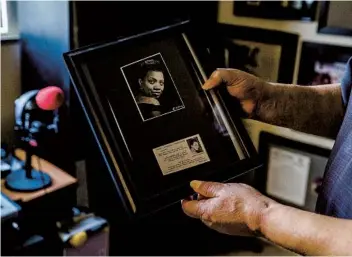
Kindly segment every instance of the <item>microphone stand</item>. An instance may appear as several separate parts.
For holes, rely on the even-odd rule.
[[[23,169],[14,170],[6,177],[5,186],[9,189],[15,191],[22,191],[27,192],[40,190],[50,186],[52,182],[49,175],[32,167],[32,156],[34,147],[37,147],[37,142],[38,134],[40,137],[42,125],[46,131],[54,129],[56,134],[58,131],[57,125],[58,121],[58,109],[63,102],[64,99],[63,92],[60,88],[51,86],[40,90],[33,90],[23,94],[20,98],[16,99],[15,104],[16,123],[15,129],[21,133],[20,140],[24,143],[25,157]],[[55,116],[52,124],[48,125],[44,124],[37,120],[32,120],[32,115],[35,115],[38,110],[45,111],[54,111]]]
[[[34,169],[32,166],[33,147],[31,144],[30,140],[26,140],[25,154],[24,167],[23,169],[14,170],[6,177],[5,186],[9,189],[13,191],[26,192],[30,192],[35,191],[49,187],[52,183],[51,179],[49,175],[39,170]]]
[[[33,178],[32,173],[31,174],[32,170],[32,156],[33,154],[31,150],[30,151],[30,147],[28,147],[25,152],[25,162],[24,166],[26,177],[26,178],[31,179]]]

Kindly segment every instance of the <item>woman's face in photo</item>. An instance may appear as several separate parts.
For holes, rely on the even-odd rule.
[[[194,143],[193,141],[192,147],[195,151],[199,151],[200,149],[199,143],[196,141]]]
[[[164,77],[163,72],[159,71],[149,71],[143,80],[140,80],[140,83],[141,89],[145,96],[153,97],[158,98],[160,97],[164,89]]]

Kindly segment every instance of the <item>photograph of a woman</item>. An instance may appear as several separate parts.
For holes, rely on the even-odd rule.
[[[155,55],[145,58],[124,66],[121,69],[127,83],[136,103],[142,118],[144,121],[176,111],[185,108],[169,72],[164,62],[160,53]]]
[[[203,151],[203,150],[199,141],[197,137],[195,137],[188,139],[187,142],[190,150],[193,154],[202,153]]]

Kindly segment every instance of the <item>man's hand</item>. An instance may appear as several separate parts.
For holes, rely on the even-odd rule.
[[[192,181],[191,186],[195,192],[199,193],[198,200],[183,200],[182,205],[183,211],[190,217],[199,219],[209,227],[221,233],[233,235],[249,236],[258,231],[260,225],[261,217],[264,213],[274,201],[264,196],[250,186],[243,184],[226,184],[211,182]]]
[[[258,120],[267,123],[321,136],[335,138],[342,122],[344,115],[344,107],[342,103],[340,84],[330,85],[312,86],[308,87],[293,85],[274,83],[270,83],[246,72],[234,69],[216,69],[202,87],[205,91],[220,86],[225,86],[230,94],[239,100],[244,111],[248,114],[249,118]]]
[[[255,115],[255,111],[258,105],[258,103],[263,93],[264,87],[266,83],[262,80],[248,73],[239,70],[233,69],[219,69],[214,71],[211,76],[206,82],[203,86],[203,89],[208,90],[224,84],[227,88],[228,92],[239,100],[244,111],[251,117]]]
[[[209,227],[219,232],[232,235],[248,236],[256,232],[271,241],[283,247],[305,255],[317,255],[334,256],[339,255],[350,256],[352,253],[352,220],[335,218],[321,215],[297,209],[280,204],[264,196],[250,186],[243,184],[226,184],[210,182],[192,181],[191,186],[199,195],[197,200],[182,200],[182,206],[183,210],[188,216],[202,220]]]

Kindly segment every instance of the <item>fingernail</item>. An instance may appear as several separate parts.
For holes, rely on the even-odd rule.
[[[194,180],[190,182],[190,186],[194,189],[196,189],[201,185],[201,181],[195,180]]]
[[[201,87],[205,90],[206,90],[211,87],[207,84],[205,84]]]

